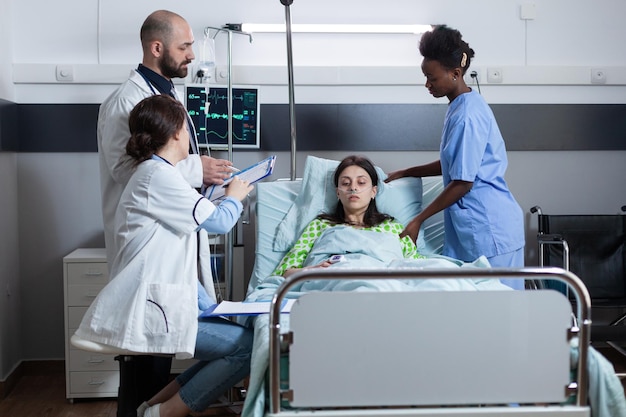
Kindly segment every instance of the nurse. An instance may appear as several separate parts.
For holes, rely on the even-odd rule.
[[[431,163],[391,172],[385,181],[389,182],[402,177],[421,177],[442,175],[445,188],[439,196],[407,225],[403,233],[416,241],[422,222],[444,209],[445,240],[443,250],[444,255],[469,262],[483,255],[487,257],[493,267],[524,267],[524,233],[523,212],[508,188],[504,178],[508,162],[505,144],[492,111],[480,94],[466,85],[463,78],[475,53],[462,38],[461,33],[442,24],[423,34],[418,48],[423,58],[421,67],[426,79],[425,87],[436,98],[447,97],[449,104],[445,117],[440,148],[440,159]],[[524,289],[523,280],[501,280],[515,289]]]
[[[216,206],[191,187],[175,165],[188,157],[189,139],[185,109],[181,103],[168,95],[154,95],[143,100],[130,112],[129,123],[131,135],[126,150],[137,166],[123,193],[115,217],[115,240],[119,250],[110,269],[112,279],[98,295],[84,316],[76,334],[80,338],[141,354],[170,354],[182,359],[194,357],[200,361],[179,376],[142,407],[137,414],[149,416],[186,416],[192,412],[202,412],[231,387],[249,374],[252,339],[252,331],[231,321],[220,318],[198,320],[198,309],[216,301],[212,280],[202,281],[198,266],[198,230],[203,229],[213,233],[226,233],[235,225],[242,210],[242,201],[253,188],[248,182],[235,178],[228,186],[225,200]]]

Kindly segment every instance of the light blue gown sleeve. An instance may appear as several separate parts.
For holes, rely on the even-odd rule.
[[[198,280],[198,307],[200,312],[201,312],[209,308],[213,304],[203,285]]]
[[[243,206],[241,202],[231,197],[226,197],[216,208],[213,212],[203,223],[199,225],[199,228],[205,229],[208,233],[219,234],[223,234],[229,232],[239,219]]]
[[[226,197],[216,208],[213,212],[199,227],[205,229],[207,232],[215,234],[223,234],[229,232],[238,220],[243,207],[240,201],[230,197]],[[210,307],[212,303],[206,291],[200,282],[198,282],[198,307],[200,311],[205,310]]]

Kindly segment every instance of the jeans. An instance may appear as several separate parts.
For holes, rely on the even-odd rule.
[[[201,318],[198,323],[198,329],[194,357],[199,361],[177,377],[176,380],[181,386],[179,393],[183,401],[192,411],[200,412],[205,410],[230,388],[250,374],[250,361],[253,339],[253,330],[223,318]]]

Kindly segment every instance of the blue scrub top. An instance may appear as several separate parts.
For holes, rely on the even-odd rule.
[[[473,188],[463,197],[444,211],[445,241],[443,251],[444,255],[471,262],[482,255],[489,257],[512,252],[524,247],[524,223],[522,210],[510,192],[504,178],[508,163],[505,144],[492,111],[480,94],[474,91],[460,95],[451,102],[445,117],[440,152],[443,181],[446,186],[453,180],[473,182]]]

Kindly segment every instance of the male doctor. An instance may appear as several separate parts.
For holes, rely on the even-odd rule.
[[[143,60],[124,83],[115,90],[100,106],[97,131],[105,242],[108,264],[113,268],[118,251],[113,234],[115,213],[123,191],[134,170],[133,162],[126,152],[126,145],[130,137],[128,122],[130,111],[143,99],[154,94],[168,94],[179,100],[171,78],[185,78],[188,73],[188,66],[195,57],[192,48],[194,40],[191,28],[184,18],[168,10],[158,10],[148,16],[141,27],[140,35],[143,52]],[[170,372],[171,359],[166,357],[134,356],[132,364],[127,363],[120,364],[126,374],[136,374],[139,379],[135,383],[138,397],[126,400],[118,399],[118,408],[126,408],[129,414],[134,414],[137,406],[140,402],[149,398],[167,384]],[[188,127],[190,131],[190,156],[176,165],[190,185],[195,188],[211,184],[221,184],[230,174],[231,161],[213,158],[207,155],[200,155],[192,122],[188,118]],[[199,238],[200,271],[204,278],[202,283],[209,295],[214,294],[210,265],[210,251],[206,232],[202,231]],[[127,412],[118,409],[118,417]]]
[[[102,104],[99,111],[97,131],[101,178],[102,206],[107,256],[108,262],[113,262],[117,251],[113,243],[112,229],[115,213],[122,192],[133,171],[132,161],[126,154],[126,144],[130,136],[128,117],[134,106],[143,99],[153,94],[168,94],[178,99],[171,78],[185,78],[188,73],[188,66],[195,57],[192,48],[194,40],[192,30],[184,18],[170,11],[158,10],[147,17],[141,28],[140,34],[143,52],[143,61],[130,75],[129,79],[114,91]],[[189,119],[190,139],[190,157],[176,165],[192,187],[199,188],[203,185],[214,184],[222,184],[230,175],[228,167],[232,165],[230,161],[199,154],[194,127]]]

